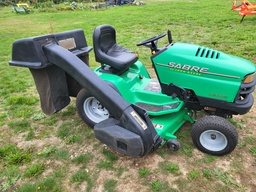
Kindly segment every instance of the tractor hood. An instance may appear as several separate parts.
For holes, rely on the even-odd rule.
[[[193,44],[180,43],[176,43],[167,47],[151,57],[153,63],[161,85],[166,86],[170,84],[174,84],[177,86],[187,89],[193,90],[197,96],[230,102],[234,102],[237,96],[242,84],[249,84],[253,89],[256,82],[255,77],[256,66],[251,62],[247,60],[234,56],[215,50],[197,45]]]
[[[152,57],[153,60],[156,65],[168,65],[170,68],[187,71],[194,73],[211,75],[213,76],[217,76],[220,78],[229,78],[236,81],[242,81],[246,75],[254,73],[256,69],[255,65],[251,62],[247,60],[231,55],[212,49],[193,44],[181,43],[177,42],[168,48],[163,52],[159,54],[154,58]]]

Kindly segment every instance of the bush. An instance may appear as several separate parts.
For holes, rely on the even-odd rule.
[[[34,6],[35,9],[42,9],[49,8],[53,8],[53,4],[50,2],[45,2],[43,3],[35,3]]]
[[[56,8],[58,11],[68,11],[73,10],[72,6],[68,5],[60,4],[61,5],[57,5]]]

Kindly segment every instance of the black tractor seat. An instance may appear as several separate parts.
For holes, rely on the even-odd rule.
[[[138,60],[138,59],[137,55],[128,49],[125,48],[120,46],[116,43],[116,32],[114,28],[110,25],[105,24],[97,27],[94,29],[93,38],[93,44],[94,48],[95,58],[97,62],[101,63],[101,64],[103,71],[106,67],[106,65],[110,66],[111,67],[107,67],[111,72],[119,75],[126,71],[132,64]]]

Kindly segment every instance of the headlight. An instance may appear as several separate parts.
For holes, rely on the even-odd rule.
[[[249,83],[253,82],[256,77],[256,71],[255,73],[245,76],[244,80],[242,81],[245,83]]]

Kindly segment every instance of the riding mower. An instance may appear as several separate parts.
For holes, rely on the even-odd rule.
[[[69,95],[76,97],[76,107],[79,115],[86,124],[94,129],[95,136],[98,140],[117,151],[128,156],[141,157],[166,144],[170,151],[175,151],[179,149],[180,145],[175,134],[186,121],[193,123],[191,134],[194,145],[203,152],[214,155],[226,155],[234,150],[238,142],[238,137],[235,127],[227,120],[234,115],[247,113],[253,105],[254,100],[252,95],[256,82],[256,68],[254,64],[246,60],[215,50],[197,45],[177,42],[173,44],[171,32],[167,30],[168,45],[162,48],[157,47],[158,39],[163,38],[167,33],[160,34],[140,42],[136,46],[147,46],[151,52],[151,59],[157,78],[151,78],[146,68],[138,59],[137,54],[117,44],[115,29],[109,25],[102,25],[95,28],[93,35],[93,48],[96,60],[101,65],[94,70],[90,69],[88,60],[91,47],[87,45],[83,30],[79,29],[65,32],[22,39],[15,41],[12,48],[12,59],[9,64],[15,66],[28,67],[33,75],[40,97],[42,110],[47,114],[56,113],[70,103]],[[205,113],[203,117],[196,119],[195,114],[199,111]]]

